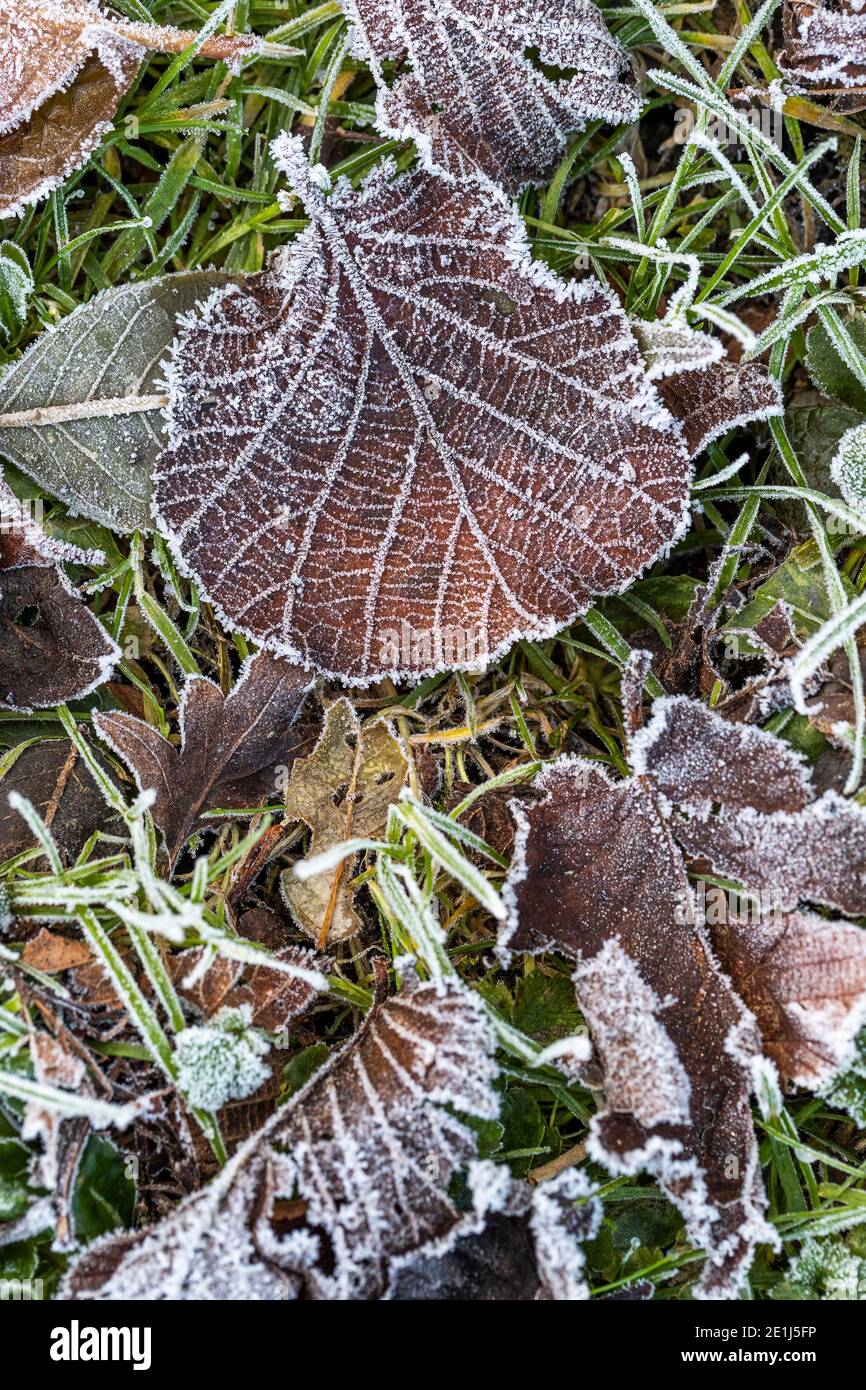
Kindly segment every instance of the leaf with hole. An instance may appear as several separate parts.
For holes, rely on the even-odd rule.
[[[327,851],[342,842],[353,838],[376,839],[384,833],[390,805],[398,800],[410,766],[405,750],[388,724],[380,719],[362,726],[350,701],[341,698],[329,708],[321,737],[312,754],[294,763],[285,798],[286,819],[305,823],[312,830],[310,852],[314,855]],[[280,878],[283,897],[299,927],[320,946],[356,935],[361,925],[348,883],[351,873],[351,859],[330,870],[301,881],[290,868]]]

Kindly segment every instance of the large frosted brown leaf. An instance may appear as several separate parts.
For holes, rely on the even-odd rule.
[[[343,0],[343,7],[355,24],[355,51],[369,63],[378,83],[377,124],[384,133],[416,140],[426,165],[452,178],[485,176],[512,193],[527,183],[544,181],[558,162],[568,133],[583,128],[589,119],[621,123],[636,120],[641,104],[637,92],[620,80],[630,65],[621,44],[609,34],[598,8],[586,0],[406,0]],[[394,61],[410,64],[412,70],[388,86],[382,64]],[[542,62],[571,74],[560,80],[548,76],[524,55],[534,49]]]
[[[4,0],[0,10],[0,66],[5,81],[0,98],[0,216],[16,215],[40,199],[89,157],[110,124],[122,96],[133,82],[145,51],[181,52],[193,42],[196,33],[167,26],[142,24],[111,12],[94,0]],[[204,58],[235,60],[268,49],[255,35],[216,35],[204,41],[198,52]]]
[[[188,1200],[161,1227],[96,1243],[70,1272],[66,1297],[116,1299],[281,1299],[372,1299],[385,1294],[392,1271],[406,1258],[454,1234],[462,1222],[446,1191],[453,1173],[474,1158],[475,1142],[471,1131],[443,1107],[448,1104],[469,1115],[492,1119],[497,1112],[491,1037],[480,1000],[458,985],[412,984],[370,1012],[359,1033],[241,1149],[209,1186]]]
[[[551,634],[569,622],[599,594],[620,590],[669,547],[685,523],[689,465],[678,427],[647,381],[626,318],[615,299],[593,279],[567,286],[531,259],[524,234],[507,199],[417,173],[394,179],[388,165],[376,169],[359,193],[342,181],[328,199],[314,182],[300,144],[284,137],[274,153],[307,207],[311,227],[263,273],[210,302],[203,319],[180,335],[170,375],[170,444],[157,469],[156,514],[182,567],[195,576],[226,621],[277,651],[353,683],[452,667],[477,668],[521,635]]]
[[[707,1296],[732,1296],[743,1282],[756,1242],[774,1239],[762,1217],[765,1207],[749,1105],[750,1094],[768,1055],[790,1082],[819,1087],[850,1061],[866,1009],[866,933],[852,925],[779,908],[785,895],[782,856],[770,850],[771,876],[760,865],[777,819],[786,817],[811,836],[800,857],[812,874],[792,870],[793,897],[839,900],[850,912],[866,910],[866,812],[831,795],[817,800],[799,756],[772,735],[728,722],[685,696],[656,701],[651,718],[631,739],[632,778],[617,782],[582,759],[563,758],[543,771],[535,786],[546,794],[538,805],[514,807],[520,825],[506,892],[511,907],[503,941],[505,951],[555,949],[575,961],[577,997],[590,1025],[605,1072],[606,1104],[591,1123],[590,1152],[615,1172],[651,1171],[685,1214],[690,1237],[709,1254],[700,1292]],[[760,889],[775,875],[772,898],[744,916],[732,910],[701,912],[689,883],[682,851],[713,860],[719,828],[744,824],[756,825],[748,853],[717,871]],[[852,834],[850,863],[843,865],[839,845]]]
[[[84,696],[107,680],[121,652],[98,621],[78,599],[58,562],[87,560],[95,557],[52,539],[43,532],[9,488],[0,479],[0,708],[21,710],[48,707]]]
[[[311,681],[297,666],[263,651],[247,660],[233,689],[226,698],[212,681],[198,675],[187,679],[180,705],[181,747],[175,747],[152,726],[128,713],[99,713],[94,716],[94,728],[131,769],[140,790],[151,788],[157,793],[151,812],[164,837],[172,866],[190,836],[213,810],[254,808],[279,796],[279,778],[308,740],[308,733],[296,724]]]
[[[286,819],[305,822],[312,830],[310,854],[319,854],[350,838],[378,839],[384,832],[390,805],[397,800],[406,779],[409,765],[404,749],[386,722],[377,719],[363,728],[349,700],[341,698],[330,707],[320,739],[312,754],[294,763],[285,798]],[[301,929],[321,946],[353,936],[361,926],[348,885],[349,866],[345,861],[333,870],[302,881],[289,869],[281,877],[282,896]]]

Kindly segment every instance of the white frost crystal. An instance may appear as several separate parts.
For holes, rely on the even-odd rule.
[[[253,1093],[268,1077],[269,1069],[262,1059],[269,1049],[268,1041],[250,1026],[252,1012],[249,1004],[237,1008],[224,1008],[218,1011],[207,1025],[189,1027],[177,1036],[175,1055],[179,1067],[178,1086],[194,1108],[217,1110],[229,1101],[242,1099]]]

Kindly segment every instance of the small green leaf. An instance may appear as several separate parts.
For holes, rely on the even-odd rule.
[[[90,1136],[78,1172],[71,1207],[75,1235],[80,1242],[86,1243],[120,1226],[129,1227],[132,1222],[135,1200],[135,1183],[129,1175],[128,1161],[110,1141],[98,1136]]]
[[[815,385],[826,395],[861,412],[866,412],[866,389],[851,370],[843,361],[824,324],[819,322],[808,331],[805,365]],[[861,353],[866,352],[866,315],[858,312],[852,314],[844,320],[845,327]]]
[[[24,326],[27,318],[29,298],[34,288],[34,281],[28,260],[22,249],[13,242],[3,240],[0,244],[0,331],[7,340],[14,338]]]

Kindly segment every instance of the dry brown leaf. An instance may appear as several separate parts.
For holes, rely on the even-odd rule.
[[[859,0],[785,0],[783,19],[784,52],[779,55],[779,65],[784,74],[816,91],[817,95],[840,94],[844,109],[854,111],[862,108],[856,94],[866,87],[866,14]]]
[[[588,1180],[573,1170],[533,1191],[513,1182],[506,1167],[475,1162],[476,1136],[454,1113],[490,1120],[498,1113],[492,1036],[481,1000],[457,981],[422,983],[412,979],[392,999],[375,1004],[357,1034],[255,1135],[251,1137],[208,1186],[188,1199],[159,1226],[98,1241],[72,1266],[62,1295],[68,1299],[370,1300],[383,1298],[446,1297],[478,1290],[479,1260],[492,1259],[503,1235],[498,1223],[480,1249],[474,1240],[496,1216],[520,1218],[527,1225],[533,1246],[517,1276],[506,1259],[492,1296],[504,1297],[509,1286],[518,1297],[587,1298],[581,1244],[597,1232],[601,1211]],[[465,1168],[471,1209],[459,1212],[449,1197],[450,1182]],[[506,1248],[516,1252],[513,1230]]]
[[[377,125],[382,132],[398,138],[414,137],[425,165],[451,178],[485,178],[513,193],[527,183],[543,183],[556,167],[569,132],[583,128],[590,119],[627,124],[637,118],[641,105],[638,92],[620,79],[629,71],[629,59],[619,42],[610,34],[598,9],[588,0],[394,0],[343,0],[343,7],[354,22],[355,51],[369,63],[378,84]],[[568,78],[554,79],[527,58],[527,51],[535,50],[543,64],[569,72]],[[382,66],[397,61],[401,74],[389,85]]]
[[[46,974],[54,974],[86,964],[92,960],[92,953],[88,945],[81,940],[64,937],[43,927],[38,933],[26,943],[22,955],[23,963]]]
[[[110,809],[77,751],[66,739],[40,742],[20,749],[0,782],[0,863],[25,850],[34,848],[35,841],[23,817],[8,804],[9,793],[15,792],[31,802],[48,826],[64,865],[73,863],[90,837],[98,831],[108,834],[123,834],[122,822]],[[98,758],[104,772],[111,773]]]
[[[228,626],[346,682],[366,684],[383,676],[480,667],[523,635],[550,635],[587,608],[594,595],[620,590],[669,547],[686,523],[689,465],[679,429],[648,382],[627,321],[616,299],[594,279],[567,284],[532,259],[522,226],[503,194],[448,183],[421,171],[397,177],[386,161],[355,191],[345,180],[326,198],[299,143],[284,136],[274,144],[274,156],[305,205],[311,225],[265,272],[210,301],[203,318],[180,334],[169,380],[171,445],[156,468],[156,514],[183,569],[194,575]]]
[[[5,0],[0,9],[0,67],[5,79],[0,105],[0,216],[15,216],[43,198],[89,157],[110,125],[120,101],[134,79],[145,51],[182,52],[197,38],[195,32],[136,22],[105,8],[97,0]],[[200,45],[200,57],[232,61],[267,51],[268,46],[251,34],[213,36]],[[286,49],[271,45],[271,52],[284,54]]]
[[[108,679],[121,651],[85,605],[80,602],[60,566],[63,561],[87,562],[98,558],[95,552],[85,553],[48,537],[28,514],[25,507],[0,478],[0,709],[25,711],[47,707],[85,696]]]
[[[337,701],[328,709],[324,729],[314,752],[294,764],[286,793],[286,820],[303,822],[312,830],[310,853],[317,855],[350,838],[377,839],[384,831],[390,805],[397,800],[408,774],[409,762],[402,745],[388,724],[379,719],[363,727],[351,703],[346,698]],[[348,884],[350,864],[345,860],[338,868],[302,881],[289,869],[280,878],[283,897],[299,927],[320,946],[352,937],[361,927]]]
[[[226,698],[212,681],[200,676],[188,677],[182,692],[179,715],[182,739],[179,750],[150,725],[127,713],[99,713],[94,716],[95,730],[129,767],[140,790],[154,788],[153,818],[165,837],[170,863],[173,867],[191,833],[208,823],[207,815],[216,810],[253,809],[266,802],[278,800],[283,779],[298,752],[310,746],[310,731],[297,723],[312,680],[297,666],[263,651],[245,661],[234,687]]]
[[[855,1037],[866,1016],[866,933],[856,926],[795,910],[801,897],[855,914],[866,910],[866,811],[830,792],[817,800],[806,768],[792,749],[768,733],[728,722],[685,696],[657,700],[647,726],[634,732],[629,749],[634,777],[617,783],[595,764],[566,757],[544,769],[535,785],[546,794],[541,803],[515,809],[521,827],[505,893],[511,908],[502,943],[507,951],[556,949],[574,961],[578,1001],[589,1023],[605,1072],[606,1104],[591,1123],[589,1151],[615,1173],[649,1170],[683,1211],[691,1239],[709,1254],[701,1288],[705,1296],[733,1296],[744,1280],[756,1242],[775,1240],[765,1209],[748,1097],[769,1057],[796,1083],[822,1087],[852,1057]],[[745,920],[735,911],[703,915],[689,886],[682,850],[711,864],[716,873],[772,895]]]

